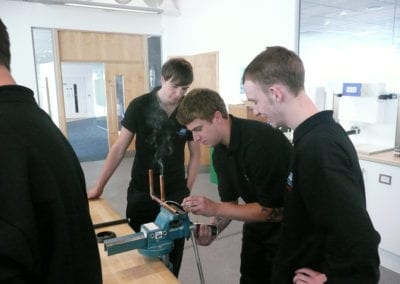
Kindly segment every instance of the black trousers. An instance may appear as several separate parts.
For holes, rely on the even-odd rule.
[[[243,230],[240,273],[241,272],[240,284],[255,284],[259,283],[266,284],[270,283],[271,273],[273,262],[277,249],[277,244],[280,227],[280,223],[269,222],[271,223],[262,222],[264,223],[245,223],[243,226]]]

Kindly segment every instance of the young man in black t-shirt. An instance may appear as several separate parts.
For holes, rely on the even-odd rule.
[[[193,89],[184,99],[179,108],[177,119],[191,130],[195,141],[199,141],[206,146],[214,147],[212,158],[218,181],[218,190],[222,202],[216,202],[201,196],[192,196],[185,198],[182,204],[190,213],[213,217],[209,221],[216,225],[220,233],[232,220],[244,221],[243,232],[240,270],[241,274],[240,283],[269,283],[272,261],[275,255],[282,216],[282,208],[291,152],[291,144],[280,131],[262,122],[237,118],[228,114],[224,102],[217,92],[207,89]],[[208,226],[201,225],[197,240],[200,245],[209,245],[214,239]],[[245,202],[239,204],[239,198]]]

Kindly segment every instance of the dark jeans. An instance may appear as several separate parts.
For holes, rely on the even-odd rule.
[[[261,283],[266,284],[270,283],[272,263],[276,253],[278,236],[280,228],[280,223],[268,223],[265,222],[261,223],[245,223],[243,226],[243,230],[240,273],[241,272],[240,284],[254,284]]]

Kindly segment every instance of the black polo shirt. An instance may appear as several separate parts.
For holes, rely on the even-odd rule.
[[[132,180],[130,185],[139,190],[148,192],[148,169],[154,169],[155,185],[157,190],[158,176],[162,171],[164,175],[166,189],[171,188],[184,188],[181,190],[186,190],[184,158],[184,150],[186,142],[193,140],[192,133],[184,126],[180,124],[176,119],[177,109],[168,117],[165,111],[160,107],[157,96],[158,87],[150,93],[143,95],[132,100],[127,109],[124,118],[121,123],[125,128],[135,134],[135,145],[136,149],[134,161],[131,173]],[[162,161],[162,169],[158,161]]]
[[[294,135],[294,154],[292,172],[289,182],[291,187],[285,207],[281,244],[277,257],[277,266],[275,270],[274,283],[291,283],[296,269],[303,267],[308,267],[327,274],[329,283],[377,283],[377,278],[379,274],[379,259],[377,250],[379,241],[379,235],[374,229],[366,209],[365,193],[363,179],[358,160],[357,154],[352,143],[342,127],[332,119],[333,111],[323,111],[309,118],[296,128]]]
[[[230,115],[231,123],[231,132],[230,143],[228,147],[221,144],[215,146],[213,154],[213,162],[218,179],[218,188],[221,200],[225,202],[235,201],[240,197],[245,203],[259,202],[262,206],[271,208],[283,206],[283,200],[289,168],[289,164],[291,152],[291,145],[287,138],[278,130],[273,128],[265,123],[257,121],[237,118]]]

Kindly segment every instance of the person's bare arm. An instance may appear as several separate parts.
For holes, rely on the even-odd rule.
[[[200,164],[200,160],[201,152],[200,143],[196,141],[189,141],[188,144],[189,153],[190,153],[187,169],[187,186],[191,191],[193,186],[193,185],[197,176]]]
[[[201,224],[198,229],[196,239],[196,241],[198,245],[207,246],[211,244],[216,238],[218,234],[219,234],[230,224],[231,220],[226,218],[220,217],[211,217],[209,223],[210,224]],[[217,234],[213,234],[213,230],[211,229],[209,225],[215,225],[217,229]]]
[[[89,199],[94,199],[99,198],[102,194],[104,190],[105,186],[121,162],[123,158],[128,147],[132,141],[134,137],[134,133],[130,132],[130,131],[123,127],[122,128],[119,137],[111,148],[107,156],[103,166],[102,171],[98,180],[95,186],[90,189],[87,194]]]
[[[240,204],[229,202],[215,202],[203,196],[189,196],[183,200],[182,205],[186,210],[196,215],[211,216],[221,217],[233,220],[248,222],[261,222],[265,221],[276,222],[282,220],[282,216],[283,208],[267,208],[262,206],[256,202],[252,203]]]

